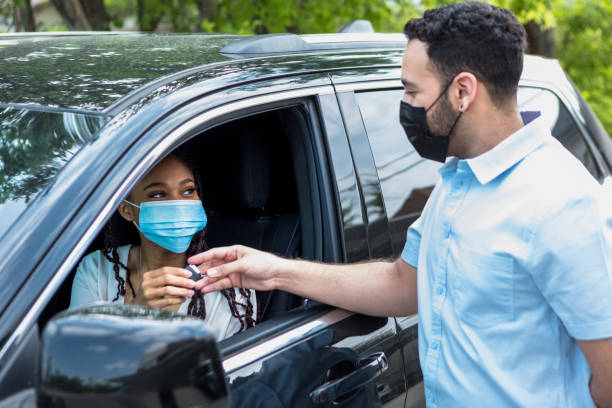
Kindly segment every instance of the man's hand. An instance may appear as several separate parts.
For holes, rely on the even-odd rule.
[[[190,264],[198,264],[200,271],[209,275],[197,282],[195,288],[205,293],[232,287],[239,287],[265,291],[277,289],[289,292],[299,296],[356,312],[378,316],[404,316],[417,312],[417,271],[400,258],[394,262],[382,261],[373,261],[356,264],[330,264],[282,258],[268,253],[237,245],[229,247],[216,248],[187,259]]]
[[[135,304],[145,305],[154,308],[170,308],[173,306],[182,304],[188,297],[193,296],[195,283],[190,279],[191,273],[182,268],[170,267],[163,267],[158,269],[145,272],[143,275],[141,284],[136,292],[136,296],[131,302]]]
[[[193,256],[188,259],[188,263],[197,265],[201,273],[208,275],[196,283],[194,289],[206,293],[232,287],[241,287],[266,291],[275,289],[277,285],[275,281],[275,271],[283,267],[283,259],[271,254],[239,245],[227,247],[219,247]]]

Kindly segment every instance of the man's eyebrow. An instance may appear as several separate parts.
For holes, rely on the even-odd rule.
[[[403,78],[401,78],[401,81],[404,87],[409,88],[418,88],[416,84],[413,82],[407,80]]]
[[[150,184],[143,188],[143,190],[146,190],[153,187],[164,187],[168,186],[164,183],[160,182],[154,182]]]

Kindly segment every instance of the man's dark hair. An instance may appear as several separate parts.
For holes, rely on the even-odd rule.
[[[451,4],[426,11],[422,18],[409,20],[404,27],[404,34],[410,39],[418,39],[428,45],[427,52],[430,60],[440,77],[442,87],[461,72],[470,72],[483,82],[496,106],[502,106],[508,97],[515,95],[523,66],[523,54],[526,46],[525,31],[514,15],[510,11],[480,2],[472,1]]]

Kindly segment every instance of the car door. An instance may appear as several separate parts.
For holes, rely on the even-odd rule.
[[[317,162],[315,168],[319,225],[323,227],[312,253],[318,260],[341,262],[348,259],[343,238],[342,213],[335,176],[331,176],[330,167],[338,175],[333,158],[338,146],[347,146],[346,136],[333,90],[326,75],[312,75],[298,78],[287,78],[234,87],[205,98],[193,98],[197,91],[192,88],[186,91],[190,102],[160,117],[156,112],[181,101],[181,92],[154,101],[148,106],[115,117],[87,149],[98,153],[114,146],[113,153],[104,157],[103,166],[96,169],[96,178],[86,181],[93,188],[81,192],[83,199],[60,235],[30,273],[30,277],[12,299],[3,318],[14,317],[14,331],[2,345],[3,383],[13,373],[27,371],[27,386],[35,383],[36,361],[30,357],[40,348],[39,331],[46,325],[52,303],[65,281],[114,209],[142,175],[174,147],[211,127],[242,117],[293,105],[300,105],[308,115],[312,153]],[[363,316],[307,301],[304,306],[261,324],[219,344],[234,406],[256,406],[256,398],[270,397],[261,401],[264,407],[274,399],[283,406],[402,406],[405,396],[403,361],[394,322],[388,319]],[[72,174],[74,186],[87,176],[87,172]],[[319,113],[327,110],[334,113],[336,119],[323,120]],[[356,179],[354,173],[342,180],[356,189]],[[75,159],[75,165],[89,157],[83,153]],[[35,401],[30,391],[24,400],[31,404]],[[367,243],[364,249],[354,248],[368,257]],[[258,388],[270,391],[254,394]]]
[[[397,258],[401,253],[405,240],[406,232],[411,223],[417,219],[437,179],[439,164],[422,158],[417,154],[406,137],[399,123],[399,103],[403,92],[400,79],[400,67],[369,70],[357,70],[332,77],[342,111],[346,116],[350,115],[354,116],[350,139],[362,138],[362,172],[367,172],[377,185],[378,206],[387,226],[391,244],[384,257]],[[395,319],[405,362],[405,373],[410,395],[410,402],[407,406],[424,406],[425,402],[421,371],[418,356],[418,315],[400,317]]]
[[[345,72],[332,78],[344,116],[359,116],[360,120],[355,122],[349,130],[351,141],[366,133],[369,152],[362,151],[361,172],[371,174],[372,163],[367,163],[373,158],[375,172],[368,177],[379,181],[382,211],[388,223],[392,246],[392,257],[400,256],[405,240],[406,232],[411,223],[418,218],[438,178],[438,170],[441,164],[421,158],[412,147],[399,123],[399,105],[403,92],[400,80],[400,67],[387,69],[365,70],[355,70],[352,74]],[[591,138],[585,123],[580,124],[565,98],[548,84],[535,81],[522,81],[518,94],[519,110],[524,111],[539,111],[547,122],[553,135],[580,160],[591,174],[601,182],[608,173],[602,153]],[[417,336],[417,316],[409,316],[396,319],[406,363],[406,377],[408,386],[418,384],[422,377],[418,357]],[[417,392],[422,395],[422,388]]]
[[[223,364],[230,387],[232,406],[285,406],[289,407],[344,406],[403,406],[406,395],[402,353],[398,341],[394,319],[368,317],[306,301],[305,305],[261,324],[250,330],[220,343],[219,347],[224,357]],[[370,253],[361,206],[361,198],[342,117],[331,85],[311,87],[283,92],[265,93],[266,83],[258,86],[232,90],[232,96],[243,93],[239,101],[225,103],[219,113],[239,118],[247,113],[251,115],[277,108],[299,104],[307,115],[310,142],[316,167],[316,179],[310,182],[317,185],[320,208],[320,228],[323,234],[318,260],[333,262],[344,262],[370,258]],[[210,122],[214,118],[213,109],[205,114]],[[203,127],[195,121],[194,127]]]

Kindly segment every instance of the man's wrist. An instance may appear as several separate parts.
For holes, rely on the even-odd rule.
[[[273,285],[275,289],[285,291],[290,291],[291,288],[295,287],[295,278],[297,270],[296,267],[299,261],[294,260],[280,257],[277,257],[277,262],[274,263],[273,276]]]

